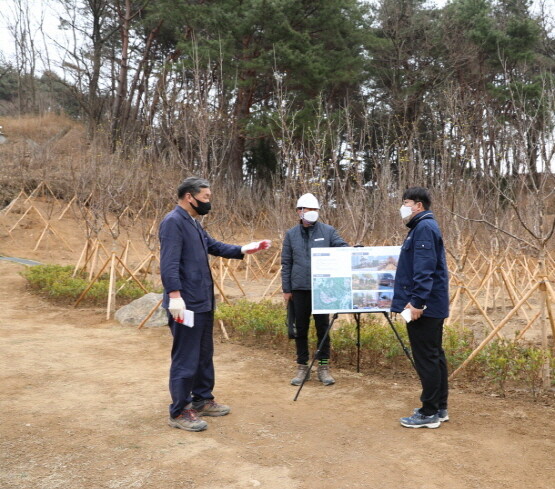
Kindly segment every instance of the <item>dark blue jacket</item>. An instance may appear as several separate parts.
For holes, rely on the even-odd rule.
[[[183,208],[177,206],[166,215],[159,226],[159,236],[161,247],[160,261],[161,277],[164,288],[163,307],[167,308],[169,301],[168,292],[179,290],[187,308],[195,312],[208,312],[214,309],[214,300],[213,281],[208,258],[208,254],[230,258],[242,259],[241,247],[220,242],[211,237]]]
[[[392,312],[401,312],[409,302],[416,308],[421,309],[426,306],[422,316],[437,318],[448,318],[449,312],[448,271],[442,235],[431,211],[423,211],[412,218],[407,224],[410,230],[402,246],[400,254],[395,278],[394,293],[391,309]]]
[[[346,247],[348,245],[339,235],[335,228],[330,225],[317,221],[313,225],[305,228],[300,223],[287,231],[283,243],[281,259],[282,269],[281,273],[282,277],[282,289],[284,293],[289,293],[293,290],[311,290],[311,249],[325,247]]]

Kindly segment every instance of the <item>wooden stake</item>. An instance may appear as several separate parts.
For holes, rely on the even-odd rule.
[[[163,301],[163,299],[160,299],[156,305],[152,308],[148,314],[138,326],[137,329],[142,329],[142,328],[152,316],[157,309],[159,308]]]
[[[476,357],[476,356],[506,324],[514,314],[526,301],[536,290],[540,286],[540,281],[532,287],[518,303],[507,315],[495,328],[480,344],[458,368],[453,372],[449,378],[452,379],[463,369],[465,368],[468,363]]]
[[[530,320],[520,333],[519,333],[515,339],[515,342],[519,341],[530,328],[534,323],[540,316],[541,315],[541,311],[540,311]]]
[[[116,308],[115,307],[115,265],[116,255],[114,250],[111,255],[110,262],[110,273],[108,293],[107,312],[106,319],[110,319],[111,311],[112,307]]]
[[[555,303],[555,292],[553,288],[552,287],[550,282],[546,280],[545,284],[548,291],[551,296],[551,300],[550,302],[547,298],[547,308],[549,313],[549,317],[553,336],[554,340],[555,338],[555,317],[551,308],[551,303]]]
[[[8,214],[15,205],[20,198],[24,195],[26,196],[27,194],[23,191],[25,190],[21,190],[18,195],[14,198],[6,208],[2,210],[2,214],[3,212],[4,216],[7,216]]]
[[[104,271],[104,270],[110,262],[111,258],[109,258],[104,264],[98,273],[79,297],[73,307],[77,307],[77,306],[85,296]]]
[[[264,292],[262,296],[263,298],[267,295],[266,294],[270,289],[277,278],[281,273],[281,266],[275,274],[270,283]]]
[[[129,274],[131,279],[135,281],[140,288],[146,293],[150,292],[144,287],[144,286],[135,276],[131,271],[116,254],[115,258]],[[123,289],[123,284],[118,290],[119,291],[122,287]]]
[[[76,199],[77,197],[75,194],[72,199],[70,201],[66,206],[60,215],[59,214],[58,220],[61,220],[67,211],[71,206]]]
[[[221,319],[219,321],[220,327],[222,331],[222,335],[223,334],[225,339],[229,341],[230,339],[227,332],[223,322]]]
[[[220,287],[217,281],[214,281],[214,283],[218,289],[223,299],[227,304],[231,305],[230,301],[228,299],[223,291]]]

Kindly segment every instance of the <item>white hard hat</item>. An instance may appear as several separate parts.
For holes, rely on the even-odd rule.
[[[320,207],[319,203],[317,199],[314,195],[310,193],[305,193],[307,194],[304,194],[298,199],[296,208],[305,208],[320,209]]]

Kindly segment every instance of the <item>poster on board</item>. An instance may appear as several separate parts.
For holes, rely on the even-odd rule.
[[[312,310],[312,314],[371,312],[381,312],[390,310],[398,259],[401,246],[385,246],[383,247],[357,247],[312,248],[311,252]]]

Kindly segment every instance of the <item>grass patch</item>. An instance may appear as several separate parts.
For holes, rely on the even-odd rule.
[[[57,265],[38,265],[29,267],[22,272],[23,277],[26,278],[31,288],[42,295],[57,302],[74,302],[89,285],[88,276],[85,272],[79,271],[73,278],[74,267]],[[104,274],[95,282],[81,303],[92,305],[104,303],[108,299],[109,274]],[[117,279],[116,284],[117,296],[120,302],[129,302],[143,296],[145,292],[133,281],[126,282],[122,279]],[[149,284],[145,282],[144,286],[150,291],[154,291]]]

